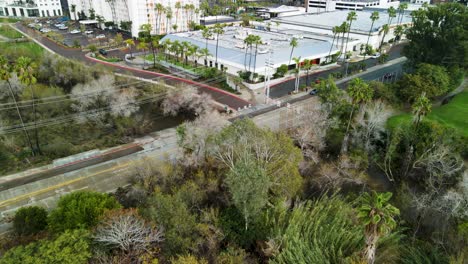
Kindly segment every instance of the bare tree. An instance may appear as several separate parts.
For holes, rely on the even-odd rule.
[[[183,150],[183,154],[181,158],[182,163],[187,166],[200,166],[205,160],[207,152],[207,139],[211,136],[219,132],[222,128],[228,124],[228,121],[223,118],[217,111],[203,112],[200,116],[193,121],[182,124],[178,130],[178,139],[179,145]]]
[[[196,94],[194,89],[176,89],[170,91],[162,103],[162,107],[164,115],[170,115],[175,116],[181,113],[192,114],[198,116],[204,113],[209,112],[213,110],[212,100],[210,96],[204,93],[200,94],[201,95]]]
[[[333,125],[333,120],[329,119],[329,113],[323,109],[320,103],[315,104],[308,104],[306,108],[300,111],[295,118],[296,122],[288,129],[288,133],[297,143],[301,149],[304,156],[305,157],[311,160],[315,163],[319,163],[319,152],[325,148],[325,139],[328,128]]]
[[[392,116],[392,109],[386,104],[379,100],[365,105],[363,111],[360,112],[357,118],[357,126],[360,128],[355,130],[354,129],[353,138],[358,144],[363,145],[366,151],[373,151],[373,146],[372,142],[380,141],[383,140],[383,134],[385,131],[385,126],[388,118]]]
[[[99,123],[104,123],[107,119],[108,114],[115,117],[121,116],[128,117],[139,109],[136,99],[138,92],[132,87],[116,88],[114,75],[108,75],[103,75],[98,79],[82,84],[75,85],[72,90],[72,97],[74,101],[71,108],[78,113],[77,119],[81,121],[93,121]]]
[[[126,210],[114,211],[108,214],[106,219],[96,230],[95,241],[111,248],[118,249],[125,252],[146,252],[151,244],[158,243],[163,241],[163,233],[161,228],[156,228],[143,220],[134,209]]]

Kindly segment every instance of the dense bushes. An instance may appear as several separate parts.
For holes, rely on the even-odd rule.
[[[41,231],[45,230],[47,225],[47,211],[43,208],[35,206],[30,207],[24,207],[19,209],[15,214],[13,221],[13,227],[16,233],[20,235],[31,235]]]

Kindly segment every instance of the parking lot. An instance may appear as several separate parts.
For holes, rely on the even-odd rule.
[[[63,36],[63,45],[71,47],[75,47],[79,45],[82,47],[86,47],[93,44],[99,47],[104,47],[108,46],[119,32],[112,30],[105,30],[97,28],[97,25],[86,25],[83,29],[80,25],[78,21],[67,21],[63,22],[58,19],[54,20],[44,19],[39,19],[30,24],[29,27],[33,28],[45,34],[52,32],[59,34]],[[124,37],[125,39],[130,37],[124,32],[120,32]]]

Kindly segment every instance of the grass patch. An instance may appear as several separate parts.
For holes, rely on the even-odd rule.
[[[35,60],[39,59],[42,55],[44,51],[42,47],[33,42],[29,42],[13,43],[15,44],[3,42],[2,44],[0,41],[0,53],[10,59],[16,60],[18,57],[22,56],[26,56],[31,58]]]
[[[0,23],[15,23],[19,21],[21,21],[21,20],[16,18],[0,17]]]
[[[468,91],[465,91],[455,96],[449,103],[436,108],[433,108],[430,114],[426,118],[452,128],[459,133],[465,137],[468,137]],[[405,113],[406,114],[397,115],[390,118],[387,122],[388,128],[392,129],[405,122],[410,122],[412,119],[412,115]]]
[[[22,38],[23,36],[23,35],[11,27],[7,25],[4,25],[0,26],[0,35],[1,35],[7,38],[11,39],[15,39]]]
[[[114,63],[115,62],[119,62],[123,60],[120,58],[112,57],[108,58],[101,55],[100,55],[96,57],[97,59],[108,62]]]

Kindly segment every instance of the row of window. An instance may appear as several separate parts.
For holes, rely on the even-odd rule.
[[[62,11],[58,9],[59,10],[52,10],[52,13],[48,10],[44,11],[44,10],[41,11],[41,15],[42,17],[51,16],[60,16],[62,15]],[[16,17],[20,16],[21,17],[25,17],[25,10],[22,8],[11,8],[12,13],[11,15]],[[38,9],[26,9],[27,15],[27,17],[37,17],[40,15]],[[10,12],[8,8],[4,8],[4,12],[0,12],[0,15],[10,16]]]

